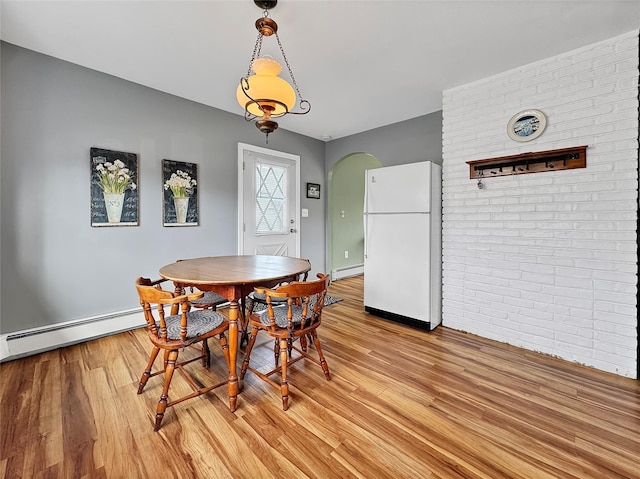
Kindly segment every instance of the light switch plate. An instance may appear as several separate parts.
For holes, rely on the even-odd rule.
[[[301,211],[301,216],[303,217],[307,217],[309,216],[309,212],[308,209],[304,208]]]

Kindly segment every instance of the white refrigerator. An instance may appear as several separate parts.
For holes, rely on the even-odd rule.
[[[372,314],[428,330],[432,330],[441,323],[442,288],[441,269],[441,166],[430,161],[421,162],[367,170],[364,205],[364,310]]]

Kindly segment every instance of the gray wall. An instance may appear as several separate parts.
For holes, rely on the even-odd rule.
[[[427,160],[431,160],[442,165],[442,111],[434,113],[371,130],[358,134],[328,142],[326,148],[326,173],[330,171],[333,165],[342,158],[353,153],[368,153],[379,159],[384,166],[390,166]]]
[[[159,267],[179,258],[237,253],[237,141],[265,147],[263,135],[239,115],[227,113],[8,44],[1,43],[1,144],[0,184],[1,260],[0,332],[4,333],[131,309],[139,306],[133,283],[138,275],[157,277]],[[92,146],[139,154],[140,225],[135,227],[90,227],[90,175],[89,150]],[[162,227],[162,158],[199,164],[200,227],[170,228]],[[301,155],[301,185],[309,181],[325,185],[325,143],[280,129],[270,137],[268,148]],[[314,273],[325,268],[325,202],[302,198],[300,207],[310,209],[309,218],[302,218],[301,256],[311,260]]]

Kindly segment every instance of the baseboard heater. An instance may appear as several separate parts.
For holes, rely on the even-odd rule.
[[[408,325],[422,330],[429,331],[431,330],[431,323],[413,318],[390,312],[373,308],[365,305],[365,311],[375,316],[394,321],[400,323]]]
[[[141,327],[146,324],[142,308],[134,309],[93,317],[65,322],[6,334],[0,336],[0,362],[19,358],[98,338]]]
[[[364,264],[356,264],[358,265],[353,265],[341,268],[333,269],[331,275],[332,280],[336,280],[343,279],[349,277],[360,275],[364,273]]]

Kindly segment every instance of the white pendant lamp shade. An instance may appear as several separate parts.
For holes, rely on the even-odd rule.
[[[275,117],[283,115],[294,108],[296,101],[296,95],[294,90],[288,82],[278,76],[282,69],[281,65],[277,61],[270,58],[262,57],[254,60],[252,66],[254,73],[248,79],[249,90],[245,91],[243,87],[245,83],[241,82],[237,89],[237,99],[240,105],[253,115],[257,117],[261,117],[265,114],[264,107],[268,107],[269,110],[274,109],[269,115]]]
[[[268,136],[278,128],[278,124],[274,119],[288,114],[305,115],[310,111],[311,106],[310,102],[302,97],[278,35],[278,25],[269,15],[269,10],[277,5],[278,0],[254,0],[255,4],[264,10],[262,17],[257,19],[255,24],[258,34],[249,66],[246,76],[242,77],[236,91],[236,99],[244,111],[244,117],[246,121],[255,121],[256,126],[265,136],[268,144]],[[281,64],[269,56],[261,57],[262,40],[274,35],[293,85],[278,76],[282,70]],[[293,110],[299,98],[298,111]]]

